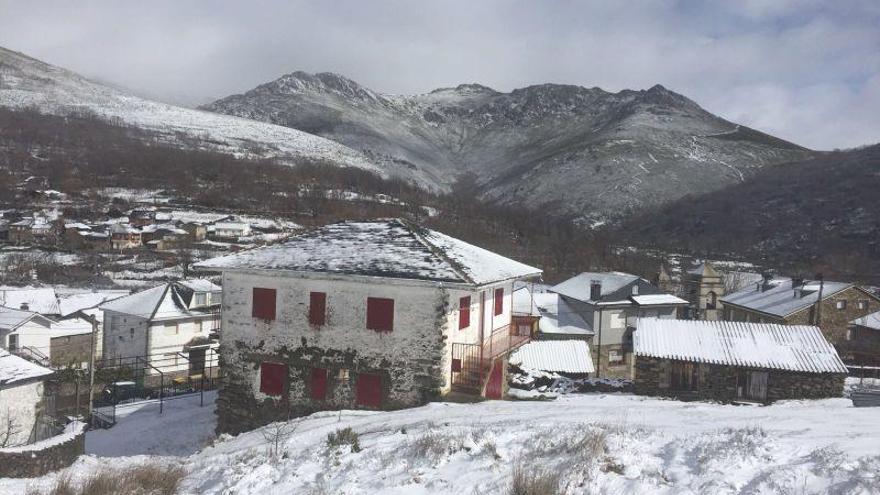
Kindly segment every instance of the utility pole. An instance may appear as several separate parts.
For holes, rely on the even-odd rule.
[[[818,296],[816,304],[815,317],[814,325],[820,326],[821,322],[821,315],[822,301],[824,285],[824,281],[823,274],[819,273],[816,276],[820,284],[818,292]]]
[[[88,405],[88,415],[89,421],[91,421],[93,410],[93,396],[95,376],[96,345],[96,341],[98,328],[98,322],[95,316],[86,315],[86,319],[90,322],[92,326],[90,352],[89,376]]]

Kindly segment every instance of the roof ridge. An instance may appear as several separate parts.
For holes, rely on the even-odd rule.
[[[460,264],[446,255],[444,251],[429,241],[425,236],[425,231],[432,230],[402,218],[395,218],[391,220],[399,223],[410,231],[416,240],[422,244],[427,248],[435,255],[439,257],[445,262],[464,280],[472,284],[476,283],[473,279],[463,268]]]

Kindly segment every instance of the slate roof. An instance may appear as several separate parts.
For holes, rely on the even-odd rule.
[[[12,308],[0,307],[0,329],[12,330],[26,323],[32,319],[37,319],[46,326],[50,326],[52,322],[48,319],[37,313],[30,311],[25,311]]]
[[[847,373],[847,369],[832,346],[824,337],[818,327],[812,326],[693,320],[675,320],[651,318],[641,318],[637,322],[633,338],[635,355],[703,363],[817,373]]]
[[[346,222],[329,225],[293,237],[286,242],[209,260],[195,265],[199,269],[220,270],[250,269],[319,272],[482,285],[494,282],[540,275],[541,270],[515,261],[432,230],[419,227],[398,219],[384,219],[370,222]]]
[[[793,288],[791,278],[777,278],[768,282],[768,287],[763,290],[757,289],[758,283],[720,298],[721,304],[731,304],[755,311],[780,317],[784,317],[808,308],[818,302],[819,281],[807,281],[797,288],[798,292]],[[823,299],[854,286],[853,284],[840,282],[825,281],[822,295]]]
[[[188,309],[193,292],[189,287],[180,286],[178,282],[170,282],[165,284],[110,301],[99,306],[100,310],[122,313],[148,319],[173,319],[205,314],[206,309]],[[219,287],[211,283],[211,287],[215,287],[220,291]]]
[[[522,346],[513,352],[509,360],[510,364],[524,368],[549,372],[585,374],[595,372],[588,344],[582,340],[548,340],[544,341],[533,341]]]
[[[639,289],[637,296],[642,297],[640,305],[659,304],[665,305],[672,304],[686,304],[686,301],[670,296],[637,275],[620,272],[584,272],[550,288],[549,290],[575,300],[597,304],[607,303],[624,304],[633,304],[633,286],[638,285]],[[601,284],[601,295],[598,301],[591,300],[591,285],[595,280]],[[651,295],[663,295],[663,298],[650,299]]]
[[[37,379],[53,374],[52,370],[46,368],[14,355],[3,349],[0,349],[0,388],[21,383],[35,379]]]
[[[880,330],[880,311],[855,319],[850,323],[852,324],[871,329]]]
[[[526,286],[513,291],[513,313],[528,314],[540,317],[538,324],[540,332],[551,334],[578,335],[595,335],[591,325],[579,314],[564,301],[557,293],[536,292],[532,296]],[[535,306],[529,312],[532,300]]]

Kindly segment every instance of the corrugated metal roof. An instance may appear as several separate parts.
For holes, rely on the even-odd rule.
[[[768,314],[783,317],[808,308],[818,301],[819,282],[809,281],[796,288],[792,286],[792,280],[788,278],[777,278],[768,282],[769,287],[759,290],[756,285],[749,286],[737,292],[723,296],[721,300],[722,304],[731,304]],[[852,286],[852,284],[840,282],[826,281],[822,285],[822,295],[824,299]]]
[[[852,321],[852,324],[872,329],[880,330],[880,311],[864,316]]]
[[[0,387],[11,385],[16,383],[51,375],[53,371],[9,353],[5,349],[0,349]]]
[[[589,348],[586,342],[581,340],[553,340],[549,341],[536,341],[523,345],[512,354],[509,360],[511,364],[525,368],[549,372],[572,373],[594,373],[594,369]]]
[[[676,296],[669,294],[649,294],[647,295],[634,295],[630,297],[635,303],[642,306],[647,305],[669,305],[688,304],[688,302]]]
[[[634,348],[636,356],[647,356],[687,361],[816,373],[823,372],[847,373],[847,369],[832,346],[824,337],[818,327],[715,321],[698,321],[643,318],[638,320],[634,337]]]

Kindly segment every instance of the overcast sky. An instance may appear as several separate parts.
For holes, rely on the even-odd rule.
[[[338,72],[382,93],[413,93],[474,81],[502,90],[547,82],[597,86],[607,90],[642,89],[660,83],[691,98],[720,116],[814,148],[826,149],[880,142],[880,0],[830,1],[790,0],[594,2],[554,1],[313,1],[247,1],[50,2],[0,0],[0,45],[67,68],[170,102],[196,104],[245,90],[294,70]]]

